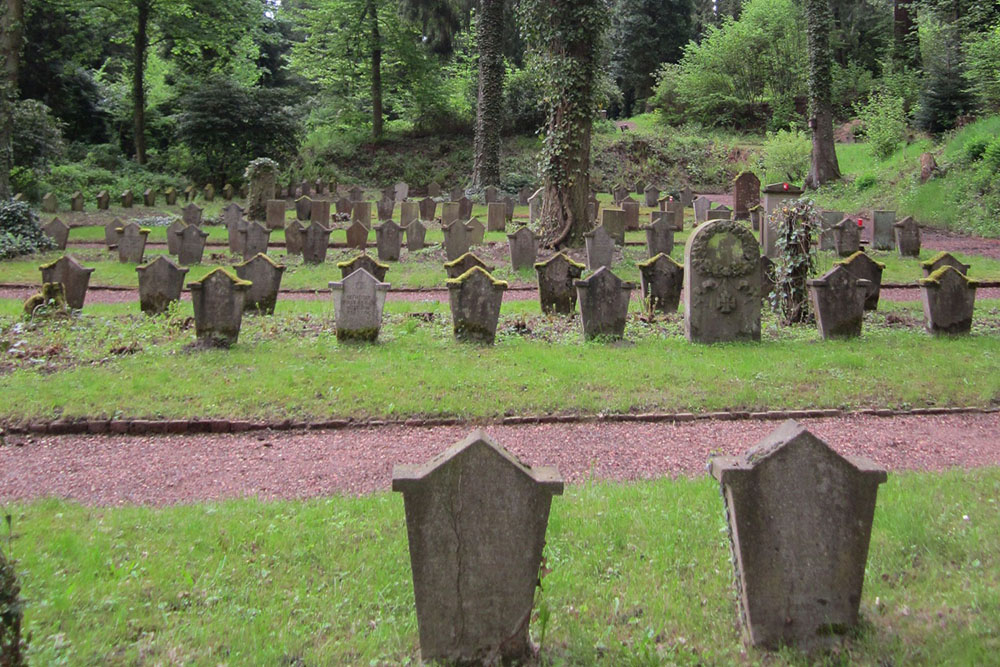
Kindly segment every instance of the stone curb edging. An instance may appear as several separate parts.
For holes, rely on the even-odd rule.
[[[286,420],[278,421],[261,421],[210,419],[153,420],[149,419],[64,419],[31,421],[27,423],[2,424],[0,434],[95,435],[164,435],[240,433],[254,431],[335,430],[371,428],[386,426],[430,427],[480,424],[497,425],[558,424],[646,422],[651,423],[676,423],[698,421],[778,420],[864,416],[890,417],[965,414],[988,414],[1000,412],[1000,407],[943,407],[900,410],[877,408],[865,408],[857,410],[825,409],[750,411],[739,411],[620,414],[511,416],[495,419],[478,420],[451,417],[372,420],[335,419],[314,422]]]

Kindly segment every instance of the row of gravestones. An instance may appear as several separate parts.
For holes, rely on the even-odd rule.
[[[297,221],[316,221],[328,226],[332,211],[341,219],[359,220],[367,226],[372,222],[372,202],[345,196],[333,201],[302,196],[295,200],[294,205]],[[391,199],[383,199],[375,202],[375,220],[386,221],[393,218],[396,204],[400,207],[399,225],[404,226],[415,220],[431,221],[436,218],[438,201],[428,197],[418,201],[407,201],[397,202]],[[513,218],[515,203],[511,197],[505,201],[487,203],[487,227],[489,231],[502,231]],[[445,224],[458,219],[469,220],[472,216],[473,201],[464,196],[456,200],[441,203],[441,223]],[[284,200],[269,200],[266,205],[266,225],[271,228],[279,228],[285,225],[286,204]]]
[[[456,664],[488,664],[534,659],[529,629],[552,497],[563,493],[563,480],[556,467],[526,465],[478,430],[422,465],[395,465],[391,488],[403,494],[421,659]],[[887,480],[887,472],[866,459],[843,457],[795,421],[788,421],[741,457],[710,459],[711,474],[720,482],[739,597],[739,618],[752,645],[774,650],[786,644],[807,651],[830,647],[857,625],[878,487]]]
[[[198,195],[199,189],[189,185],[182,192],[170,186],[163,191],[164,200],[167,205],[175,205],[179,197],[183,197],[184,201],[190,202]],[[42,197],[41,206],[44,213],[56,213],[59,209],[59,201],[54,193],[48,192]],[[238,194],[245,198],[247,194],[247,186],[237,190],[230,184],[226,184],[222,190],[222,197],[229,202]],[[125,208],[132,208],[138,199],[131,189],[126,189],[119,197],[120,207]],[[101,190],[96,197],[96,206],[98,210],[106,210],[110,208],[111,197],[107,190]],[[70,211],[84,211],[84,198],[81,192],[77,191],[70,196]],[[148,207],[156,206],[157,191],[149,187],[141,195],[142,205]],[[214,186],[208,184],[200,191],[205,201],[214,201],[216,195]]]

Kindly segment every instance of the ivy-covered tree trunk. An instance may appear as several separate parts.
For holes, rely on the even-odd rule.
[[[810,124],[812,140],[811,167],[805,183],[807,188],[817,188],[827,182],[841,179],[833,134],[832,89],[830,34],[833,24],[829,0],[806,0],[806,10],[809,68],[809,94]]]
[[[13,166],[12,134],[13,128],[13,109],[18,93],[18,75],[23,28],[23,0],[3,0],[0,10],[0,200],[11,197],[10,172]]]
[[[146,54],[148,43],[148,26],[150,11],[150,4],[148,0],[139,0],[136,5],[137,13],[136,30],[134,36],[133,75],[132,89],[133,97],[133,123],[135,154],[136,161],[140,164],[146,164],[145,111],[145,95],[144,78]]]
[[[603,39],[603,31],[608,22],[608,6],[603,0],[522,0],[520,7],[522,29],[531,48],[532,66],[541,83],[548,113],[540,165],[544,189],[540,236],[550,247],[580,246],[591,226],[587,213],[592,121],[597,109],[595,90]]]
[[[500,164],[501,130],[503,118],[503,89],[504,67],[502,47],[503,37],[503,0],[480,0],[480,9],[477,16],[477,37],[479,56],[478,95],[475,140],[475,151],[472,186],[475,191],[491,185],[496,186],[500,185]]]
[[[383,106],[381,72],[382,50],[381,37],[378,22],[378,11],[374,2],[370,2],[368,6],[368,15],[370,22],[371,71],[372,119],[373,124],[372,129],[373,138],[378,139],[382,137],[383,131]]]

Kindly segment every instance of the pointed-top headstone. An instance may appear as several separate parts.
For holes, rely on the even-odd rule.
[[[454,334],[456,339],[490,345],[494,342],[503,294],[508,286],[506,282],[495,280],[483,267],[475,266],[459,276],[446,281],[449,292]]]
[[[58,218],[52,218],[54,219],[42,227],[43,232],[56,243],[56,249],[65,250],[68,239],[69,227]]]
[[[196,225],[191,224],[186,226],[178,232],[174,232],[175,236],[179,238],[178,254],[178,262],[182,265],[196,265],[201,263],[208,234]]]
[[[359,220],[353,220],[346,230],[346,243],[348,248],[364,250],[367,244],[370,229]]]
[[[220,347],[228,347],[237,342],[241,326],[246,294],[251,286],[250,282],[240,279],[228,271],[220,267],[210,272],[200,280],[188,283],[192,299],[197,338],[202,344]]]
[[[656,311],[667,313],[677,312],[681,292],[683,285],[683,266],[661,251],[646,261],[638,263],[641,279],[640,283],[643,301]]]
[[[201,224],[202,220],[203,209],[192,202],[182,208],[182,219],[185,224],[190,225],[197,225]]]
[[[384,303],[391,284],[379,280],[363,268],[358,268],[339,281],[328,283],[333,296],[336,326],[336,334],[339,341],[362,342],[373,342],[377,339],[381,326]]]
[[[921,263],[921,267],[923,272],[923,276],[927,277],[943,266],[949,265],[955,268],[961,273],[966,274],[970,271],[971,265],[965,264],[960,261],[950,253],[943,251],[933,257]]]
[[[180,267],[166,256],[158,255],[155,259],[142,266],[137,266],[140,307],[143,313],[154,315],[163,313],[168,310],[170,303],[179,301],[183,285],[183,281],[189,269],[185,267]]]
[[[341,271],[342,278],[346,278],[356,271],[362,269],[373,276],[379,282],[384,281],[390,266],[379,262],[366,253],[361,253],[350,260],[336,264]]]
[[[901,257],[919,257],[921,245],[921,239],[920,228],[917,222],[911,216],[907,216],[893,225],[895,237],[896,245]]]
[[[466,224],[459,220],[455,220],[449,224],[442,225],[442,230],[444,237],[444,247],[447,259],[450,261],[454,260],[469,251],[471,244],[469,237],[469,231]]]
[[[585,266],[572,260],[561,251],[546,260],[535,264],[540,304],[543,313],[552,313],[569,314],[575,312],[577,297],[574,281],[581,276]]]
[[[650,215],[651,223],[642,228],[646,234],[647,255],[651,258],[661,253],[669,255],[673,251],[675,227],[671,218],[672,212],[664,211],[653,211]]]
[[[512,234],[507,234],[512,269],[516,271],[524,269],[532,268],[537,257],[537,246],[535,234],[527,227],[525,226],[520,228]]]
[[[602,267],[611,267],[614,256],[614,242],[612,238],[605,229],[603,224],[597,227],[591,232],[585,233],[585,239],[587,263],[588,270],[595,271]]]
[[[402,229],[394,220],[387,220],[375,228],[376,234],[376,242],[378,258],[382,261],[399,261],[402,243]]]
[[[235,268],[238,278],[251,283],[244,300],[244,310],[266,315],[273,315],[280,288],[281,279],[286,267],[277,263],[261,251]],[[250,224],[260,226],[256,221]]]
[[[927,277],[920,280],[920,284],[926,329],[933,334],[967,334],[971,329],[977,285],[977,281],[971,280],[962,272],[951,265],[944,264]]]
[[[42,283],[59,283],[63,285],[67,307],[78,310],[82,309],[89,284],[90,276],[95,269],[82,266],[72,255],[65,255],[48,264],[39,267],[42,277]]]
[[[835,264],[833,268],[817,279],[809,279],[807,283],[820,334],[823,339],[856,337],[861,335],[863,320],[865,298],[867,293],[868,281],[858,278],[840,264]]]
[[[600,336],[618,339],[624,337],[624,332],[631,292],[635,287],[634,283],[623,281],[606,266],[602,266],[585,279],[574,280],[580,306],[581,322],[584,338],[588,340]]]
[[[118,234],[117,243],[120,263],[127,263],[140,264],[143,260],[144,250],[148,236],[151,230],[141,228],[138,224],[133,221],[118,229]]]
[[[868,281],[864,310],[877,310],[883,271],[886,265],[873,260],[864,252],[858,251],[837,263],[842,265],[858,278]]]
[[[302,253],[304,263],[315,264],[322,264],[325,260],[329,243],[331,228],[325,226],[317,222],[312,222],[304,231],[302,237]]]
[[[466,252],[457,258],[444,264],[448,278],[457,278],[469,270],[474,267],[479,267],[491,274],[496,268],[488,265],[472,252]]]

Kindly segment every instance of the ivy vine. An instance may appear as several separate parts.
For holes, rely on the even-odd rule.
[[[777,231],[776,243],[775,286],[769,297],[772,308],[777,312],[781,321],[784,325],[811,321],[812,317],[807,286],[808,277],[816,273],[816,257],[812,242],[813,235],[820,225],[819,213],[812,200],[801,199],[785,202],[770,214],[768,224]]]

